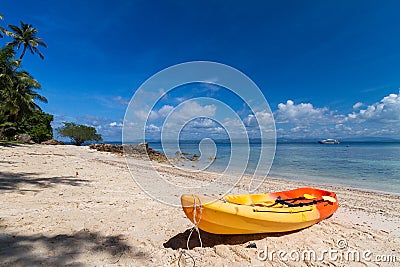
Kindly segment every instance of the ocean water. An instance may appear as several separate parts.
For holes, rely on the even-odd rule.
[[[340,185],[345,187],[375,190],[400,194],[400,143],[354,142],[335,145],[323,145],[316,143],[277,143],[276,151],[269,174],[270,176],[284,178],[296,181]],[[217,159],[205,170],[216,171],[224,171],[229,163],[229,170],[240,174],[243,170],[243,162],[248,162],[244,173],[253,175],[258,162],[261,149],[261,144],[234,144],[236,153],[246,155],[246,151],[250,151],[249,161],[244,157],[231,157],[232,144],[227,143],[217,144],[209,149],[203,147],[201,150],[205,159],[215,155]],[[180,150],[191,155],[195,154],[200,155],[199,144],[194,142],[180,143]],[[160,143],[149,143],[149,146],[171,157],[175,157],[176,149],[170,149],[166,146],[162,147]],[[261,163],[267,166],[259,166],[263,171],[268,172],[267,163]],[[266,150],[271,151],[272,147],[266,146]],[[194,168],[196,163],[190,163]]]

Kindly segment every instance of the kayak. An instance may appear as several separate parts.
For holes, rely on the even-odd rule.
[[[230,194],[218,199],[206,195],[190,194],[185,194],[181,196],[181,203],[186,216],[203,231],[216,234],[249,234],[293,231],[305,228],[331,216],[338,208],[337,198],[335,193],[314,188],[299,188],[293,190],[262,194],[241,194],[243,195]]]

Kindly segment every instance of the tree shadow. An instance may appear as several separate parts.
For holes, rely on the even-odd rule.
[[[202,242],[202,247],[213,247],[220,244],[229,245],[235,245],[242,244],[246,243],[250,241],[260,240],[264,239],[268,237],[278,237],[288,235],[299,231],[301,230],[279,233],[250,234],[236,235],[227,235],[213,234],[200,230],[200,234]],[[184,232],[176,235],[162,245],[166,248],[170,248],[174,250],[181,249],[187,249],[187,240],[189,236],[192,229],[188,229]],[[197,232],[193,231],[191,238],[189,242],[189,249],[201,246],[198,236]]]
[[[40,188],[49,188],[53,187],[57,184],[61,184],[75,186],[81,186],[79,185],[90,183],[90,180],[81,179],[71,176],[55,177],[35,178],[33,177],[40,174],[38,173],[33,173],[21,172],[17,173],[9,172],[0,172],[0,190],[7,190],[32,191],[36,191],[29,189],[18,189],[22,185],[29,185]]]
[[[5,142],[0,142],[0,147],[15,147],[23,145],[21,143]]]
[[[80,262],[82,256],[89,256],[96,259],[105,264],[113,264],[119,261],[123,257],[127,257],[136,260],[144,260],[148,255],[138,248],[129,245],[123,240],[125,239],[123,235],[104,236],[98,232],[91,232],[87,230],[83,230],[70,235],[64,234],[54,236],[32,235],[22,235],[0,234],[0,258],[3,264],[8,266],[23,265],[21,266],[34,265],[57,266],[73,265],[71,266],[82,266],[89,262]]]

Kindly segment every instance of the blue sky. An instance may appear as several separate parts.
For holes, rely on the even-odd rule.
[[[112,1],[70,1],[62,0],[22,1],[3,0],[0,11],[5,17],[1,24],[18,24],[20,20],[39,28],[39,34],[47,44],[48,48],[41,48],[46,60],[29,54],[24,59],[23,65],[42,85],[41,93],[48,98],[49,103],[41,105],[45,111],[55,115],[54,127],[59,126],[62,121],[73,121],[95,126],[106,140],[120,140],[124,114],[129,101],[138,87],[150,77],[165,68],[180,63],[198,60],[214,61],[229,65],[243,72],[257,84],[268,101],[275,120],[278,137],[299,138],[340,138],[362,136],[400,137],[400,65],[400,17],[398,13],[400,2],[396,1],[143,1],[116,0]],[[165,111],[178,105],[181,99],[194,97],[197,91],[192,89],[178,91],[158,106],[154,112]],[[204,121],[195,125],[198,133],[218,133],[218,125]],[[148,123],[152,130],[159,130],[162,125],[159,118]],[[241,114],[241,120],[249,121],[251,114]],[[227,99],[230,95],[220,90],[220,98]],[[208,105],[198,103],[200,112]],[[236,103],[235,108],[239,113],[240,105]],[[205,91],[203,96],[210,96],[210,92]]]

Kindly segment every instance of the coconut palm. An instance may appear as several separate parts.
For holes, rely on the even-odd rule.
[[[4,28],[0,26],[0,38],[3,38],[2,32],[3,34],[5,30]],[[4,18],[4,17],[1,13],[0,15],[0,20],[3,20]]]
[[[20,109],[25,109],[24,113],[28,112],[32,110],[41,110],[40,106],[33,101],[37,100],[41,102],[47,103],[47,99],[36,92],[35,89],[41,89],[41,86],[38,81],[33,78],[28,72],[24,71],[20,71],[15,74],[14,80],[14,89],[16,92],[17,101],[19,105]]]
[[[31,114],[32,110],[41,110],[40,106],[34,101],[37,100],[42,102],[47,103],[47,99],[36,92],[35,89],[40,89],[41,85],[26,71],[18,71],[13,78],[13,89],[9,91],[8,100],[8,107],[10,112],[9,121],[15,122],[19,121],[29,114]]]
[[[0,109],[0,113],[5,121],[16,122],[32,112],[32,110],[40,110],[40,108],[35,101],[36,100],[47,103],[47,99],[36,92],[35,90],[42,88],[38,81],[33,78],[27,71],[14,71],[15,66],[18,64],[13,58],[14,53],[10,46],[1,50],[0,56],[1,58],[0,70],[1,68],[0,81],[0,98],[1,102]]]
[[[13,70],[18,66],[18,61],[14,59],[15,53],[11,47],[0,48],[0,123],[5,121],[7,118],[7,114],[16,112],[17,111],[11,107],[14,105],[10,105],[10,97],[13,92],[13,78],[15,74]]]
[[[30,24],[26,24],[21,21],[21,27],[14,25],[8,25],[10,30],[4,30],[3,32],[8,36],[12,37],[14,40],[8,44],[8,45],[18,49],[22,46],[23,48],[22,52],[19,58],[19,62],[20,64],[27,50],[28,50],[33,54],[38,54],[41,59],[44,59],[44,57],[37,47],[39,46],[48,47],[37,35],[38,30]]]

